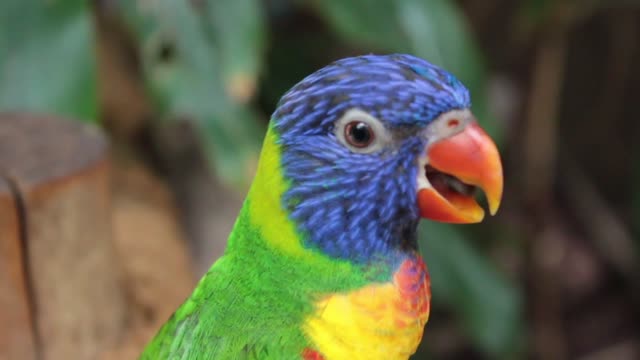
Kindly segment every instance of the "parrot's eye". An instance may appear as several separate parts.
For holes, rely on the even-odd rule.
[[[336,121],[334,132],[339,141],[353,152],[360,153],[372,153],[380,150],[389,143],[391,136],[381,121],[370,114],[358,108],[354,108],[349,110],[340,118]]]
[[[374,141],[375,135],[372,129],[367,123],[359,121],[352,121],[345,126],[345,132],[344,136],[348,143],[353,146],[359,148],[363,148],[368,146]]]

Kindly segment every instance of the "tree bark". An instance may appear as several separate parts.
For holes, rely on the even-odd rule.
[[[13,188],[10,201],[0,188],[0,215],[9,214],[0,218],[0,273],[11,274],[8,278],[0,276],[1,302],[13,302],[5,309],[11,314],[4,314],[4,305],[0,310],[0,320],[7,316],[12,326],[6,330],[12,334],[12,340],[0,341],[0,358],[19,348],[27,352],[15,356],[7,355],[10,359],[34,358],[51,359],[94,359],[105,350],[116,346],[125,327],[126,303],[121,266],[116,256],[111,234],[111,211],[109,181],[109,163],[105,139],[91,127],[47,116],[16,114],[0,114],[0,175],[9,180]],[[19,224],[12,224],[12,211]],[[0,329],[0,340],[4,337]]]
[[[0,325],[0,359],[35,359],[35,340],[30,303],[26,270],[24,262],[24,254],[18,208],[11,185],[6,179],[0,178]]]

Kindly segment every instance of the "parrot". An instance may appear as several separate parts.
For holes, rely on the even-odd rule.
[[[302,79],[281,97],[268,123],[255,175],[221,257],[217,259],[192,292],[144,348],[140,359],[293,359],[312,360],[355,359],[408,359],[418,348],[430,311],[430,277],[418,248],[417,229],[420,219],[459,224],[482,222],[486,209],[475,199],[484,192],[487,210],[494,216],[502,199],[503,173],[498,147],[473,116],[469,90],[453,74],[419,57],[406,54],[370,54],[339,59]]]

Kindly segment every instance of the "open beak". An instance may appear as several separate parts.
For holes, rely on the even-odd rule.
[[[476,189],[481,189],[485,194],[490,212],[493,216],[498,209],[501,200],[503,187],[503,175],[501,161],[496,145],[486,133],[476,122],[470,122],[462,132],[429,145],[425,161],[420,162],[422,172],[418,177],[418,204],[421,217],[443,222],[456,223],[478,223],[484,218],[484,211],[475,200]]]

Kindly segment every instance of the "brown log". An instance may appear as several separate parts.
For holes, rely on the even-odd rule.
[[[117,249],[125,269],[129,304],[128,323],[130,325],[124,341],[119,347],[107,353],[99,360],[134,360],[138,358],[144,347],[157,332],[160,327],[189,295],[195,286],[195,280],[191,267],[192,261],[186,248],[186,241],[179,223],[177,210],[172,194],[166,184],[141,162],[131,158],[116,157],[113,162],[113,234]]]
[[[18,205],[9,182],[0,177],[0,359],[35,359],[35,343],[28,292],[27,276],[25,269],[23,247],[20,228]]]
[[[121,267],[114,250],[111,233],[111,210],[109,184],[109,164],[105,139],[93,128],[69,121],[46,116],[18,114],[0,114],[0,174],[13,181],[21,200],[26,262],[33,315],[34,331],[37,349],[42,359],[93,359],[106,349],[114,347],[119,341],[125,327],[126,306]],[[3,228],[1,242],[8,243],[6,234]]]

